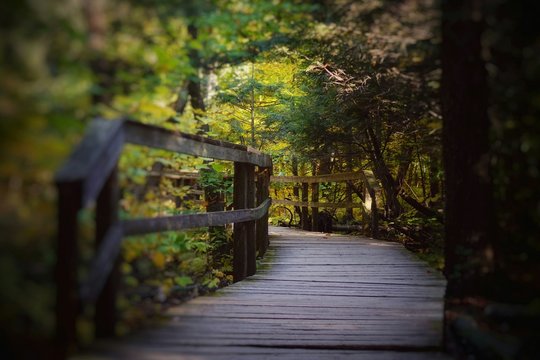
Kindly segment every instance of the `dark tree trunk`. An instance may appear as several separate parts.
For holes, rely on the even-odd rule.
[[[437,212],[437,211],[427,207],[408,195],[401,191],[400,196],[400,197],[416,210],[417,210],[417,212],[428,217],[432,217],[436,218],[439,222],[443,223],[443,219],[442,215]]]
[[[430,199],[429,204],[433,203],[433,199],[437,198],[440,193],[440,180],[438,175],[439,173],[439,160],[434,154],[430,154],[429,173],[429,179]]]
[[[397,191],[401,190],[402,187],[408,173],[412,159],[412,155],[413,149],[410,147],[405,147],[401,153],[401,157],[399,165],[395,183],[396,183]]]
[[[398,199],[399,187],[392,175],[384,159],[381,147],[380,139],[376,135],[374,130],[368,125],[366,132],[371,145],[371,151],[368,152],[373,165],[373,170],[375,175],[381,182],[386,198],[386,204],[388,208],[390,218],[396,218],[402,213],[402,207]]]
[[[293,176],[298,176],[298,161],[297,159],[294,155],[291,160],[291,169]],[[300,201],[300,188],[299,186],[296,182],[293,186],[293,193],[295,200],[296,201]],[[293,208],[295,209],[295,213],[297,214],[299,219],[302,219],[302,214],[301,209],[298,205]]]
[[[447,0],[443,2],[442,91],[444,164],[446,175],[445,242],[445,252],[446,260],[445,273],[448,279],[447,298],[460,298],[484,293],[485,278],[492,270],[493,265],[492,261],[493,251],[490,242],[490,231],[492,212],[491,184],[489,170],[489,121],[487,111],[487,89],[485,64],[482,58],[482,49],[481,44],[484,27],[483,19],[479,19],[482,1],[478,0]]]
[[[189,81],[185,81],[181,86],[177,94],[177,98],[173,105],[173,109],[175,110],[177,114],[183,114],[187,105],[189,97],[188,87],[189,83]]]
[[[201,80],[198,74],[198,71],[201,66],[201,61],[199,51],[192,47],[189,51],[189,57],[191,66],[197,72],[190,76],[188,80],[187,89],[195,120],[200,121],[206,111],[203,94],[201,88]],[[198,37],[198,29],[193,23],[188,26],[188,32],[191,38],[195,41]],[[199,124],[199,134],[206,134],[209,130],[209,124]]]

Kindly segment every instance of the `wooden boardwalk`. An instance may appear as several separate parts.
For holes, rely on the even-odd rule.
[[[438,353],[442,335],[443,298],[445,282],[443,278],[420,262],[398,244],[351,236],[332,235],[280,228],[271,228],[271,245],[261,270],[254,276],[219,291],[215,295],[200,297],[168,311],[170,321],[119,341],[99,344],[91,355],[79,355],[78,359],[294,359],[431,359],[447,358],[444,354]]]

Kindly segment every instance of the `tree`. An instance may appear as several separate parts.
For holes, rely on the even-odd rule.
[[[326,2],[326,12],[331,15],[315,31],[305,34],[303,45],[294,49],[301,54],[304,73],[297,75],[306,93],[287,102],[287,115],[275,117],[298,151],[322,159],[338,156],[346,158],[353,154],[360,169],[373,171],[381,185],[384,195],[380,200],[386,218],[392,225],[412,207],[420,217],[426,218],[426,227],[432,218],[441,219],[438,209],[429,209],[430,205],[440,206],[442,202],[428,201],[426,159],[440,156],[440,120],[438,100],[439,73],[437,65],[436,26],[437,15],[434,3],[429,1],[395,2],[391,1],[373,2],[367,1],[362,7],[349,3],[339,6],[333,2]],[[420,188],[423,198],[414,199],[416,185]],[[322,168],[332,163],[324,160]],[[432,168],[432,173],[439,173],[438,169]],[[434,190],[439,184],[433,181]]]
[[[488,276],[493,270],[493,249],[490,242],[493,214],[491,183],[489,167],[490,152],[489,145],[489,120],[487,112],[487,82],[481,44],[485,19],[477,17],[475,10],[481,2],[461,1],[444,1],[443,6],[442,91],[444,128],[443,135],[445,172],[446,176],[445,236],[446,240],[446,261],[445,272],[448,280],[447,297],[458,298],[484,291],[479,285],[484,283],[481,278]]]
[[[539,223],[538,190],[532,185],[537,177],[536,172],[528,165],[537,162],[539,152],[530,148],[538,148],[538,127],[528,120],[538,116],[538,107],[531,106],[538,91],[538,62],[527,55],[538,50],[538,30],[522,25],[532,23],[533,8],[539,5],[507,1],[488,3],[480,1],[444,1],[443,6],[443,41],[442,54],[443,76],[444,163],[446,178],[446,214],[445,223],[447,292],[446,297],[446,346],[459,356],[470,355],[480,358],[533,358],[537,353],[538,331],[532,320],[538,317],[537,308],[540,248],[537,236]]]

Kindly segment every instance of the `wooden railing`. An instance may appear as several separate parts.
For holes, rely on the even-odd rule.
[[[366,209],[365,203],[343,202],[336,203],[330,202],[319,202],[319,184],[331,182],[347,182],[357,180],[362,180],[369,189],[377,187],[376,181],[371,174],[361,171],[359,172],[342,173],[311,176],[271,176],[271,182],[276,183],[297,183],[301,191],[301,201],[282,199],[273,199],[273,205],[293,206],[300,209],[302,219],[301,223],[303,230],[322,231],[319,221],[319,208],[357,208]],[[309,208],[311,208],[312,217],[311,221],[307,221]],[[309,201],[309,195],[311,192],[311,201]]]
[[[205,137],[177,132],[128,120],[94,120],[81,143],[56,175],[56,183],[58,191],[58,233],[56,277],[57,291],[56,313],[58,357],[65,357],[76,344],[76,321],[82,306],[86,304],[95,304],[95,337],[105,337],[114,335],[116,294],[119,281],[119,254],[123,236],[202,227],[216,226],[234,223],[233,277],[235,282],[256,273],[256,257],[264,254],[268,246],[268,212],[271,202],[269,198],[269,180],[272,170],[272,161],[269,156],[247,147]],[[117,163],[125,142],[185,154],[234,162],[234,210],[206,213],[120,221],[118,217],[119,195]],[[87,277],[81,284],[78,280],[78,213],[95,202],[96,218],[96,252]]]

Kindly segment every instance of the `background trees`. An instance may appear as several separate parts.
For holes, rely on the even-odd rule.
[[[302,154],[301,160],[312,167],[314,173],[366,170],[374,174],[381,191],[374,192],[386,221],[384,229],[405,233],[417,243],[434,243],[425,239],[425,230],[434,235],[440,228],[442,199],[441,186],[440,113],[438,103],[439,78],[437,21],[438,15],[436,4],[430,1],[384,2],[365,1],[357,3],[326,2],[324,13],[328,15],[307,33],[301,45],[294,49],[298,54],[300,72],[298,78],[304,93],[288,101],[286,115],[268,117],[268,123],[275,126],[277,121],[297,154]],[[366,194],[367,183],[363,181],[353,185]],[[351,184],[348,189],[342,188],[344,196],[350,197]],[[369,213],[371,209],[366,207],[364,212]]]

